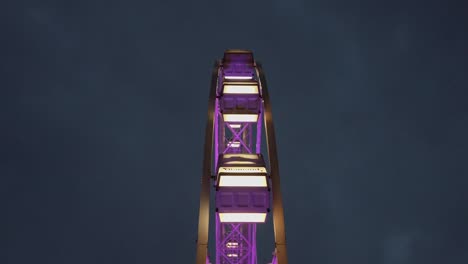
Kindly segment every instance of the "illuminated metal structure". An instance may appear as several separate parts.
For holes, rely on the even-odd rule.
[[[213,71],[209,97],[208,118],[205,134],[204,156],[200,200],[196,264],[206,264],[211,263],[208,257],[209,216],[214,212],[215,226],[216,264],[257,264],[256,235],[257,224],[265,223],[271,207],[275,242],[275,248],[272,264],[287,264],[284,217],[280,187],[277,150],[271,108],[265,77],[260,63],[254,61],[252,52],[244,50],[227,50],[222,60],[215,63]],[[262,130],[264,128],[267,144],[267,164],[261,152]],[[215,211],[210,213],[210,190],[215,189]]]

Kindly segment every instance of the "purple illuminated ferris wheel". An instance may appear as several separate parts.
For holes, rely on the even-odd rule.
[[[280,186],[277,150],[270,102],[265,77],[260,63],[256,62],[251,51],[241,50],[226,50],[222,60],[216,62],[213,71],[209,97],[208,118],[205,135],[203,170],[200,199],[197,248],[197,264],[206,264],[211,263],[207,253],[208,245],[209,219],[214,213],[216,254],[214,264],[257,264],[256,225],[264,223],[269,215],[272,214],[275,242],[275,246],[272,264],[287,264],[287,258],[283,207]],[[266,131],[267,155],[262,155],[262,129]],[[215,192],[215,210],[210,212],[210,192],[212,188]]]

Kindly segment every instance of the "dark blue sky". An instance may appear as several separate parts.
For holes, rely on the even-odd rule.
[[[468,91],[468,8],[463,1],[307,1],[294,0],[254,1],[17,1],[4,2],[0,8],[1,41],[0,114],[0,191],[2,200],[0,262],[10,264],[194,263],[198,213],[198,200],[205,121],[212,63],[227,48],[249,48],[263,63],[268,79],[277,131],[290,263],[350,264],[468,264]],[[272,245],[263,243],[259,263],[267,263]]]

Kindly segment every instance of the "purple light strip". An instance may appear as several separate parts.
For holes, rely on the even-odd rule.
[[[260,107],[260,111],[257,123],[256,148],[256,153],[259,154],[261,153],[261,146],[262,130],[262,126],[263,108],[263,104],[261,104]]]
[[[215,159],[214,168],[217,168],[218,161],[219,155],[219,122],[218,120],[220,115],[219,110],[219,99],[216,99],[215,102],[215,112],[214,123],[215,137],[214,141],[215,143],[214,150],[215,154],[214,161]]]

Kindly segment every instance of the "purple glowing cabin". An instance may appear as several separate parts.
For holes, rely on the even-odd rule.
[[[240,223],[263,223],[269,210],[269,186],[265,163],[261,154],[225,154],[220,156],[218,163],[218,169],[216,187],[216,210],[221,223],[235,222]]]

